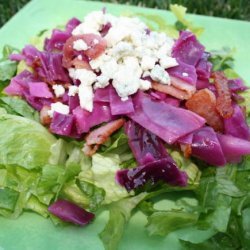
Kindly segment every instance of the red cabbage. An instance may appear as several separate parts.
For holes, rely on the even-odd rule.
[[[120,97],[118,95],[115,89],[114,88],[110,88],[109,90],[110,98],[110,106],[112,115],[120,115],[127,114],[135,112],[134,111],[133,103],[131,97],[128,97],[128,100],[124,101],[122,101]]]
[[[34,67],[36,72],[41,79],[42,80],[48,82],[53,83],[57,81],[68,83],[70,82],[70,79],[66,70],[66,69],[63,68],[62,63],[62,55],[61,53],[57,53],[47,52],[48,51],[41,52],[34,47],[30,45],[28,45],[23,49],[22,53],[25,57],[25,62],[26,60],[27,65]]]
[[[228,80],[228,85],[231,91],[236,92],[240,91],[244,91],[248,89],[247,85],[246,87],[243,80],[239,78],[235,79],[232,79]]]
[[[245,117],[240,106],[235,104],[234,107],[234,112],[232,117],[225,119],[224,120],[224,130],[225,134],[232,135],[232,136],[247,140],[249,140],[250,138],[250,130],[245,118]]]
[[[179,138],[177,142],[181,144],[186,144],[191,145],[193,141],[193,133],[191,133],[189,134],[184,136],[180,138]]]
[[[131,119],[139,124],[168,143],[173,144],[177,140],[182,137],[200,128],[205,124],[205,120],[201,117],[190,111],[180,108],[174,107],[168,104],[163,101],[156,101],[152,100],[150,96],[144,93],[140,92],[134,97],[134,102],[135,112],[128,115]]]
[[[75,18],[73,18],[69,20],[66,25],[66,32],[71,33],[73,30],[74,29],[81,23],[79,19]]]
[[[206,52],[204,52],[201,59],[198,62],[196,66],[196,70],[198,78],[201,79],[209,79],[210,77],[212,67],[212,63],[208,61],[209,56],[210,58],[210,53]]]
[[[194,34],[188,31],[181,31],[179,37],[176,41],[173,48],[172,55],[175,58],[180,62],[195,66],[201,58],[204,52],[204,46],[199,43]]]
[[[94,218],[95,216],[94,214],[87,211],[73,203],[70,202],[66,200],[58,200],[48,207],[48,211],[57,217],[66,222],[69,222],[78,225],[82,226],[87,224],[91,222]]]
[[[150,132],[132,121],[128,121],[125,125],[125,133],[127,134],[128,138],[128,142],[131,150],[138,164],[146,164],[151,161],[157,160],[168,156],[167,152],[160,138]]]
[[[147,183],[153,185],[160,181],[162,181],[168,184],[175,186],[186,186],[187,184],[188,178],[187,174],[179,169],[176,165],[172,158],[169,157],[151,162],[132,169],[127,169],[119,170],[116,174],[116,179],[119,184],[127,189],[127,192],[143,186]]]
[[[105,37],[109,30],[112,26],[113,25],[109,22],[104,25],[103,26],[101,29],[100,33],[102,37]]]
[[[94,95],[94,101],[98,102],[102,102],[109,103],[110,101],[110,95],[109,91],[111,87],[111,85],[106,86],[108,87],[103,88],[99,88],[95,90]]]
[[[218,139],[214,130],[210,127],[204,127],[199,130],[195,132],[194,132],[193,136],[192,149],[192,155],[197,157],[201,159],[210,164],[218,166],[222,166],[226,164],[226,160],[223,153],[220,143]]]
[[[20,61],[25,59],[25,57],[21,54],[11,54],[10,56],[9,54],[9,59],[13,61]]]
[[[204,88],[209,88],[210,84],[209,80],[207,79],[197,79],[197,81],[196,86],[197,90],[206,89]]]
[[[24,91],[28,92],[28,83],[32,81],[35,81],[34,77],[32,73],[26,70],[24,71],[12,78],[10,83],[4,90],[5,93],[9,95],[25,96],[24,95]]]
[[[76,96],[68,96],[68,104],[70,111],[71,112],[79,106],[80,106],[80,103],[78,95],[74,95]]]
[[[49,39],[47,38],[45,39],[44,48],[45,51],[54,51],[54,50],[58,51],[62,51],[63,49],[63,47],[66,41],[71,35],[69,32],[62,31],[57,29],[54,29],[50,38]]]
[[[188,83],[195,86],[197,81],[197,76],[195,67],[192,65],[187,64],[180,61],[178,61],[179,65],[174,67],[170,68],[167,70],[170,75],[181,79],[187,83]]]
[[[149,89],[149,95],[153,98],[157,100],[165,100],[167,96],[165,93],[161,92],[160,92],[156,90],[151,89],[150,91]]]
[[[220,142],[220,144],[226,159],[228,162],[232,162],[234,163],[239,162],[242,156],[250,154],[250,141],[245,140],[229,135],[216,134]]]
[[[47,84],[43,82],[30,82],[28,83],[29,91],[30,95],[34,97],[49,98],[53,98],[53,95],[50,90]]]
[[[111,112],[109,106],[103,103],[94,103],[94,107],[92,112],[89,112],[81,108],[80,106],[73,110],[73,114],[75,118],[77,131],[80,134],[85,133],[89,131],[91,127],[101,124],[101,123],[110,121],[112,119]]]
[[[69,115],[62,114],[57,112],[54,112],[52,120],[50,127],[51,132],[55,133],[56,134],[65,136],[74,137],[73,134],[74,120],[74,116],[69,114]]]

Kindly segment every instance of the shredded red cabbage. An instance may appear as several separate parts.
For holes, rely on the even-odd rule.
[[[48,211],[57,217],[66,222],[69,222],[78,225],[83,226],[90,223],[94,218],[95,216],[94,214],[89,212],[73,203],[70,202],[66,200],[58,200],[48,207]]]

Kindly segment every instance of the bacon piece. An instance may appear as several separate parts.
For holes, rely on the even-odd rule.
[[[208,89],[203,89],[198,91],[191,97],[191,98],[187,100],[186,105],[187,109],[196,113],[206,119],[207,124],[209,125],[217,131],[223,132],[223,123],[222,119],[216,110],[216,98],[213,92]]]
[[[108,123],[96,129],[95,129],[88,134],[85,139],[86,141],[83,151],[87,156],[91,156],[97,151],[101,144],[105,143],[108,139],[112,133],[113,133],[124,125],[125,121],[125,119],[121,118],[116,120],[115,120]]]
[[[218,71],[212,73],[212,77],[214,80],[215,87],[217,91],[218,95],[216,103],[216,109],[223,118],[230,118],[233,114],[234,110],[232,104],[231,93],[228,85],[228,81],[224,73],[220,71]]]
[[[63,48],[63,59],[62,63],[65,68],[69,68],[73,66],[74,65],[73,60],[76,55],[75,56],[75,51],[73,47],[75,41],[81,39],[87,44],[89,48],[83,52],[89,59],[94,59],[101,55],[105,50],[106,48],[106,40],[101,37],[101,36],[93,34],[86,34],[82,35],[79,35],[70,37],[66,42]]]
[[[40,120],[41,124],[46,125],[50,125],[52,119],[51,118],[48,114],[48,112],[50,109],[50,107],[46,105],[44,106],[43,107],[40,112]]]
[[[191,156],[192,152],[192,145],[188,144],[181,144],[180,147],[183,153],[184,153],[184,157],[187,158],[189,158]]]
[[[152,88],[160,92],[168,94],[177,98],[183,100],[189,99],[195,91],[196,90],[195,86],[192,85],[187,83],[180,79],[175,77],[170,77],[171,81],[171,85],[167,85],[161,84],[157,82],[152,82]]]

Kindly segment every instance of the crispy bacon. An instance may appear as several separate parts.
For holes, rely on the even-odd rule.
[[[228,81],[224,73],[220,71],[218,71],[212,73],[212,77],[214,80],[215,87],[217,91],[218,95],[216,103],[216,109],[223,118],[230,118],[233,114],[234,110],[232,104],[231,93],[228,85]]]
[[[83,151],[87,156],[91,156],[97,151],[101,144],[105,143],[107,141],[111,134],[112,134],[117,130],[123,126],[125,122],[125,119],[121,118],[116,120],[115,120],[108,123],[96,129],[95,129],[88,134],[85,139],[86,141]]]
[[[214,128],[217,131],[223,132],[223,123],[222,119],[218,113],[216,109],[216,98],[213,92],[208,89],[203,89],[198,91],[191,97],[191,98],[187,100],[186,105],[187,109],[196,113],[206,119],[207,124]]]
[[[48,112],[50,109],[50,107],[46,105],[44,106],[43,107],[40,112],[40,120],[41,124],[46,125],[50,125],[52,119],[51,118],[48,114]]]
[[[90,59],[94,59],[101,55],[105,50],[106,48],[106,41],[101,36],[93,34],[86,34],[82,35],[79,35],[70,37],[66,42],[63,48],[63,65],[65,68],[69,68],[73,66],[76,62],[80,67],[79,60],[74,61],[75,53],[73,46],[75,41],[82,39],[87,44],[89,48],[85,51],[84,50],[84,55],[88,57]],[[90,68],[87,61],[85,61],[84,67],[86,66]]]
[[[189,84],[178,78],[174,77],[170,77],[171,81],[171,85],[167,85],[161,84],[157,82],[152,82],[152,88],[160,92],[168,94],[177,98],[183,100],[189,99],[195,91],[195,86]]]
[[[183,153],[184,153],[184,157],[187,158],[189,158],[191,156],[192,152],[192,146],[189,144],[181,144],[180,146]]]

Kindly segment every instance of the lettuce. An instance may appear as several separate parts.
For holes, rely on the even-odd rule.
[[[146,197],[146,193],[142,193],[138,195],[130,198],[121,199],[120,201],[112,203],[109,208],[109,219],[104,229],[103,230],[99,235],[100,239],[101,239],[106,250],[110,250],[117,249],[119,243],[122,238],[125,227],[131,216],[131,214],[134,208]]]
[[[0,145],[0,164],[7,165],[17,165],[22,166],[27,169],[33,169],[41,167],[47,163],[50,156],[50,146],[57,140],[41,125],[31,120],[21,117],[13,115],[6,114],[2,114],[0,117],[0,139],[1,137]]]
[[[105,192],[106,193],[105,198],[105,203],[110,203],[116,201],[117,201],[128,196],[129,196],[125,188],[121,187],[120,185],[116,183],[115,179],[116,171],[120,169],[119,165],[121,162],[119,158],[119,155],[113,154],[102,156],[103,155],[97,153],[93,155],[92,160],[92,167],[91,169],[93,173],[93,182],[97,187],[102,188]]]
[[[174,4],[170,4],[170,9],[177,19],[176,25],[176,29],[179,30],[185,30],[187,29],[191,31],[196,35],[198,36],[202,34],[204,30],[205,29],[201,27],[197,27],[193,25],[191,21],[187,20],[185,17],[187,9],[186,7],[180,5]]]
[[[0,97],[0,107],[2,107],[10,114],[21,116],[28,118],[32,120],[39,121],[39,116],[38,112],[33,109],[29,104],[20,98],[14,97],[2,96],[4,97]]]

